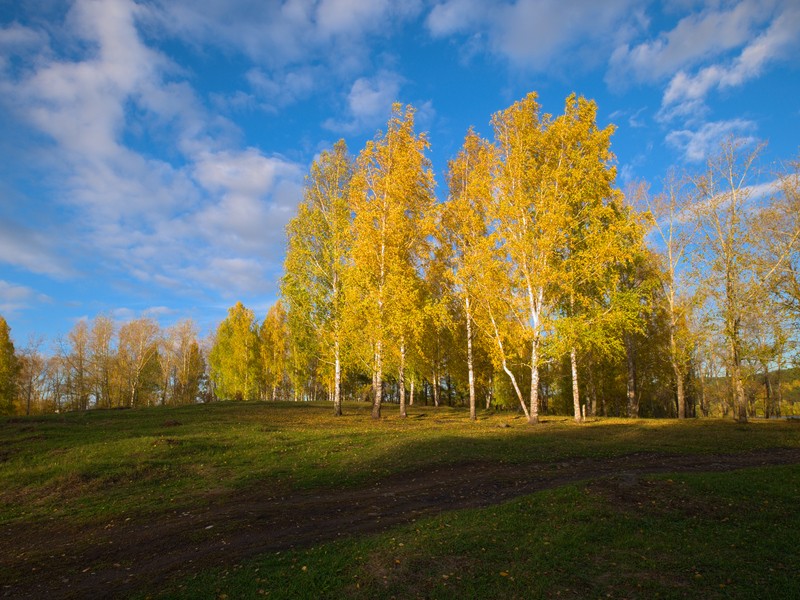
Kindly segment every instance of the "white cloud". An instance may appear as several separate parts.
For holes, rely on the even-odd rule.
[[[376,127],[385,122],[391,111],[392,103],[399,101],[399,91],[403,80],[398,74],[388,71],[381,71],[375,77],[369,78],[364,77],[356,80],[353,84],[347,96],[347,116],[345,120],[338,120],[330,119],[323,124],[326,128],[336,132],[349,133],[361,132]]]
[[[23,68],[0,71],[0,100],[23,121],[52,140],[54,194],[48,209],[69,214],[52,243],[38,234],[23,239],[13,233],[0,237],[0,260],[37,272],[65,275],[70,269],[49,256],[67,247],[76,259],[90,256],[106,278],[109,273],[153,283],[176,285],[186,273],[203,273],[195,265],[208,264],[213,256],[228,260],[262,260],[267,268],[277,268],[275,260],[263,257],[282,248],[284,226],[300,197],[301,167],[283,158],[268,157],[256,148],[236,149],[237,129],[225,119],[206,110],[179,67],[144,42],[138,30],[143,18],[152,24],[157,8],[127,0],[76,0],[63,24],[50,24],[51,36],[29,30],[0,34],[0,41],[8,39]],[[166,159],[133,149],[139,136],[167,145]],[[216,290],[220,278],[183,279],[183,292],[192,293],[196,288]],[[262,289],[259,283],[235,277],[220,285],[244,284],[244,290]],[[29,41],[37,36],[46,42],[44,47],[34,47]]]
[[[755,138],[752,134],[756,128],[756,124],[752,121],[741,119],[706,123],[694,131],[686,129],[673,131],[666,138],[667,143],[682,151],[685,160],[691,162],[698,162],[703,160],[719,151],[720,143],[726,139],[732,137],[746,143],[754,142]]]
[[[735,2],[709,3],[696,12],[683,16],[671,30],[659,32],[653,37],[637,44],[621,43],[612,54],[606,80],[611,87],[624,86],[631,82],[657,83],[667,81],[658,118],[663,121],[681,118],[696,122],[705,117],[707,110],[705,100],[710,92],[738,87],[760,76],[771,63],[793,57],[800,48],[800,6],[793,0],[742,0]],[[680,13],[696,10],[696,5],[680,6]]]
[[[31,229],[6,218],[0,221],[0,262],[24,269],[34,273],[47,275],[59,278],[65,278],[74,274],[74,270],[69,265],[63,256],[59,255],[55,248],[58,234],[54,231],[49,234]]]
[[[256,63],[270,70],[321,60],[328,68],[341,72],[364,62],[366,55],[365,39],[373,35],[384,35],[397,25],[419,14],[423,3],[419,0],[408,0],[401,2],[389,0],[279,0],[257,3],[247,0],[174,0],[149,13],[149,17],[162,28],[194,44],[207,44],[226,47],[245,54]]]
[[[681,71],[674,75],[665,91],[662,103],[662,113],[668,117],[675,114],[686,114],[697,109],[702,104],[709,92],[715,89],[722,90],[739,86],[759,76],[769,63],[789,56],[800,47],[800,5],[787,9],[778,15],[766,30],[746,45],[738,56],[725,64],[715,64],[702,68],[695,75]]]
[[[659,33],[656,38],[635,45],[621,44],[615,50],[610,61],[609,81],[616,85],[632,75],[636,80],[654,82],[673,75],[677,70],[695,65],[704,60],[716,57],[723,53],[739,47],[751,39],[756,27],[762,25],[769,17],[776,3],[772,0],[746,0],[729,7],[725,5],[720,9],[709,8],[682,18],[672,30]]]
[[[195,164],[195,175],[198,181],[220,199],[196,214],[193,220],[193,228],[210,241],[218,244],[227,250],[254,252],[268,256],[281,253],[284,235],[284,228],[302,195],[301,187],[302,173],[298,166],[282,159],[266,157],[251,147],[241,153],[225,152],[206,155]]]
[[[430,12],[426,20],[426,24],[431,34],[438,38],[466,31],[473,28],[479,23],[487,8],[485,0],[449,0],[436,4]]]
[[[0,312],[5,313],[14,313],[29,308],[33,305],[51,301],[47,295],[39,293],[29,287],[0,280]]]
[[[206,280],[216,289],[220,290],[222,296],[229,299],[239,299],[243,290],[253,294],[263,294],[275,292],[277,282],[262,262],[251,258],[237,257],[233,258],[209,258],[205,263],[194,265],[187,269],[185,275],[191,279]]]
[[[473,35],[471,43],[475,41],[474,33],[484,35],[489,50],[509,60],[512,64],[536,70],[548,68],[555,62],[569,62],[576,54],[591,47],[593,56],[596,61],[603,49],[612,45],[629,20],[637,19],[637,13],[632,9],[635,4],[632,0],[607,0],[601,3],[590,0],[519,0],[512,2],[497,0],[446,0],[435,3],[426,20],[427,29],[435,38],[459,34]],[[584,61],[591,57],[584,53]]]
[[[267,108],[279,108],[310,97],[320,87],[322,82],[327,81],[327,71],[320,66],[300,66],[285,70],[277,71],[271,75],[259,68],[254,68],[248,71],[246,77],[253,89],[267,104]]]

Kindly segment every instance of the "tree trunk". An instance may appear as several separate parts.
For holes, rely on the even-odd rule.
[[[704,417],[708,417],[709,413],[706,396],[706,386],[705,375],[701,366],[698,375],[699,375],[700,395],[700,405],[701,413]]]
[[[399,391],[400,417],[403,418],[407,417],[406,406],[405,379],[405,358],[406,354],[405,349],[405,343],[401,341],[400,348],[400,360],[398,377]]]
[[[334,344],[334,360],[335,364],[334,379],[333,401],[334,405],[334,416],[342,416],[341,395],[341,368],[339,343],[337,339]]]
[[[781,379],[781,360],[779,359],[777,364],[776,377],[775,409],[775,416],[780,417],[781,415],[782,394]]]
[[[412,377],[410,385],[410,392],[409,405],[412,406],[414,405],[415,385],[415,379],[416,378]]]
[[[678,355],[677,344],[675,339],[674,326],[670,328],[670,353],[671,365],[675,376],[676,388],[677,414],[679,419],[683,419],[686,417],[685,402],[684,379]]]
[[[572,380],[573,410],[574,408],[574,419],[576,423],[581,423],[583,419],[580,402],[578,381],[577,358],[576,348],[573,346],[571,349],[570,356]]]
[[[732,356],[731,381],[734,397],[735,412],[737,421],[741,423],[748,423],[747,404],[741,372],[741,362],[738,344],[738,321],[734,326],[734,332],[731,338],[731,354]]]
[[[468,295],[465,299],[467,339],[467,361],[468,371],[469,393],[470,419],[476,422],[476,404],[473,362],[472,333],[471,318],[470,303]]]
[[[765,397],[765,417],[768,418],[773,415],[773,397],[769,373],[768,366],[766,363],[762,363],[763,373],[764,371]]]
[[[539,380],[539,359],[538,350],[539,343],[538,334],[535,334],[531,344],[531,377],[530,400],[530,409],[527,416],[529,424],[538,424],[539,420],[539,400],[538,396]]]
[[[437,407],[439,406],[440,397],[440,393],[438,377],[438,371],[436,367],[434,367],[433,374],[433,382],[432,380],[434,406]]]
[[[374,388],[375,393],[372,411],[372,418],[377,420],[381,418],[382,385],[382,343],[377,341],[375,353]]]
[[[633,341],[630,334],[625,334],[624,338],[626,354],[627,378],[626,384],[627,392],[627,416],[630,418],[639,418],[639,405],[636,390],[636,382],[635,365],[633,345]]]
[[[446,379],[447,391],[447,402],[448,406],[453,406],[453,396],[451,376],[448,368],[446,372]]]

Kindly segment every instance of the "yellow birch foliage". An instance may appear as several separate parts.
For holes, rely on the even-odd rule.
[[[491,241],[488,234],[488,211],[492,201],[493,177],[497,158],[495,147],[469,129],[462,148],[455,160],[449,162],[448,177],[449,196],[442,212],[440,236],[450,252],[450,274],[453,285],[453,293],[461,305],[466,333],[466,352],[471,418],[476,419],[474,359],[476,312],[480,303],[478,299],[486,266],[491,263]]]
[[[386,133],[367,143],[357,160],[357,166],[351,185],[351,208],[354,213],[351,288],[354,293],[348,304],[352,316],[362,323],[363,334],[369,342],[375,394],[373,417],[380,417],[384,363],[388,348],[397,349],[402,355],[418,334],[421,323],[421,299],[419,271],[421,259],[426,254],[434,204],[432,171],[425,153],[429,146],[427,137],[414,131],[414,107],[395,104]]]
[[[344,282],[351,244],[349,188],[353,172],[353,163],[344,141],[340,139],[331,151],[324,151],[313,164],[306,182],[304,198],[298,207],[298,214],[287,226],[287,251],[281,288],[282,295],[287,307],[289,325],[296,350],[305,356],[297,356],[301,368],[316,363],[328,367],[322,374],[332,374],[326,379],[333,384],[335,412],[341,414],[340,393],[340,376],[343,348],[345,341],[343,315],[345,309]]]
[[[492,120],[500,162],[495,182],[496,192],[491,212],[494,223],[496,263],[503,275],[502,287],[506,290],[506,319],[516,322],[521,328],[528,347],[531,378],[528,409],[515,381],[514,386],[521,404],[531,424],[538,421],[539,404],[538,397],[539,369],[542,359],[542,342],[554,304],[553,288],[559,278],[558,251],[562,248],[567,208],[558,201],[553,189],[557,184],[554,174],[559,165],[556,141],[549,131],[550,115],[541,116],[536,94],[532,93],[504,111],[495,114]],[[498,314],[493,318],[499,329]],[[499,333],[495,337],[499,341],[503,334]]]

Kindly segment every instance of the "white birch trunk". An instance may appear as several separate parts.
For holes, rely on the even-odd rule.
[[[334,360],[335,364],[333,397],[334,407],[334,416],[342,416],[341,395],[341,373],[340,350],[338,339],[334,344]]]
[[[400,360],[398,377],[400,402],[400,417],[404,418],[407,416],[406,407],[405,373],[405,362],[406,352],[405,343],[401,341],[400,348]]]
[[[476,414],[476,401],[473,362],[473,355],[471,313],[471,308],[468,294],[465,298],[466,325],[467,333],[467,362],[468,370],[470,418],[473,422],[477,419]]]
[[[573,398],[574,418],[576,423],[582,422],[583,418],[580,402],[579,391],[576,348],[572,347],[570,354],[571,369],[572,377],[572,392]]]

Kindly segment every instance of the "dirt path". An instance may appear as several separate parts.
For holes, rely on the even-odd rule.
[[[268,497],[257,490],[214,498],[208,506],[193,512],[168,512],[150,516],[146,522],[125,522],[85,528],[49,527],[24,525],[7,527],[0,531],[0,563],[3,571],[13,573],[12,583],[3,582],[0,597],[56,600],[62,598],[118,598],[209,567],[230,565],[262,553],[311,546],[343,537],[376,533],[423,516],[453,510],[492,505],[523,495],[580,481],[620,475],[631,476],[672,472],[699,472],[728,471],[747,467],[792,464],[800,464],[800,448],[767,450],[730,455],[681,456],[643,453],[605,459],[569,459],[556,463],[520,465],[473,463],[395,475],[356,489],[303,491],[282,497]]]

